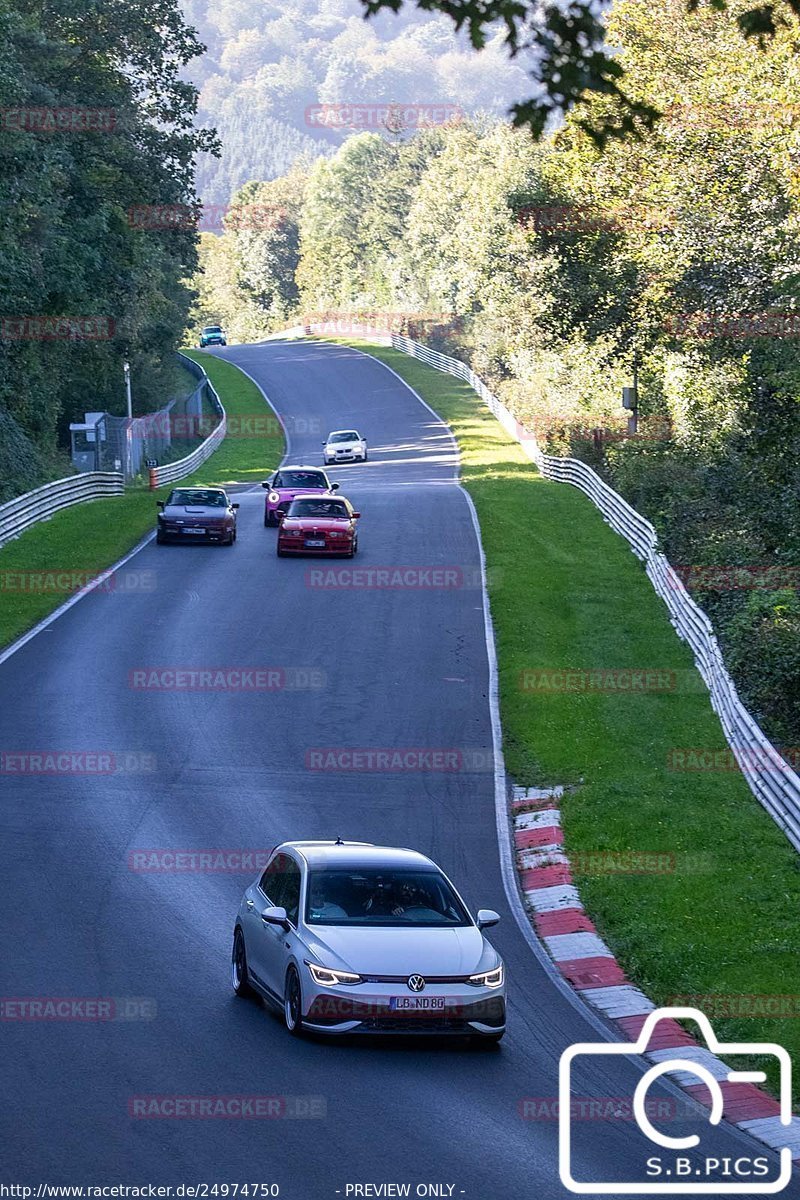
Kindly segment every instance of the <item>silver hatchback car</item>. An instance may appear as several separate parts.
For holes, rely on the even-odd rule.
[[[263,873],[246,889],[235,922],[232,957],[232,985],[237,995],[258,994],[281,1011],[288,1031],[297,1036],[305,1030],[328,1034],[399,1033],[471,1036],[484,1041],[499,1041],[505,1031],[506,1003],[503,961],[481,931],[499,921],[498,913],[481,909],[474,920],[451,882],[430,859],[414,851],[354,842],[294,842],[276,846]]]

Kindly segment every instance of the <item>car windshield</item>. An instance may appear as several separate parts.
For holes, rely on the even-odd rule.
[[[359,436],[357,432],[353,431],[344,431],[331,434],[329,438],[329,443],[351,442],[349,441],[359,440]]]
[[[306,922],[310,924],[403,927],[464,927],[472,924],[467,912],[447,880],[439,870],[394,870],[368,867],[315,870],[310,873],[306,901]]]
[[[283,471],[276,475],[273,482],[273,487],[280,488],[303,489],[307,488],[312,489],[317,488],[327,490],[328,486],[327,479],[321,472],[311,471]]]
[[[174,489],[167,502],[168,505],[185,506],[227,507],[227,499],[224,493],[213,490],[191,489]]]
[[[217,326],[207,327],[202,331],[206,334],[217,334],[221,332],[221,327]]]
[[[348,519],[349,515],[344,501],[328,499],[307,498],[309,499],[296,499],[291,502],[287,514],[290,517],[309,518]]]

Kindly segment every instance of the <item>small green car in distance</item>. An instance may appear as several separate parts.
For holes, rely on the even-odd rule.
[[[204,348],[211,345],[217,345],[226,346],[227,342],[224,330],[218,325],[212,325],[204,328],[201,332],[199,343],[200,348]]]

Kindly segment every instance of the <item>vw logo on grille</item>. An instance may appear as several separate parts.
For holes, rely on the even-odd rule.
[[[408,978],[407,985],[412,992],[418,993],[424,990],[425,986],[425,980],[420,974],[414,974]]]

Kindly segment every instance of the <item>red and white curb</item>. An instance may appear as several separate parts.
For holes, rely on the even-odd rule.
[[[560,972],[586,1002],[618,1026],[625,1042],[636,1042],[648,1014],[657,1006],[630,982],[585,912],[572,878],[568,856],[565,851],[558,804],[564,788],[540,789],[513,787],[512,810],[516,867],[532,924]],[[800,1165],[800,1119],[793,1117],[790,1126],[781,1123],[779,1101],[753,1084],[727,1082],[728,1067],[675,1021],[664,1019],[657,1024],[644,1056],[655,1064],[677,1057],[703,1065],[721,1085],[724,1118],[775,1150],[789,1145],[795,1165]],[[686,1093],[708,1108],[711,1102],[707,1088],[687,1071],[667,1072]]]

